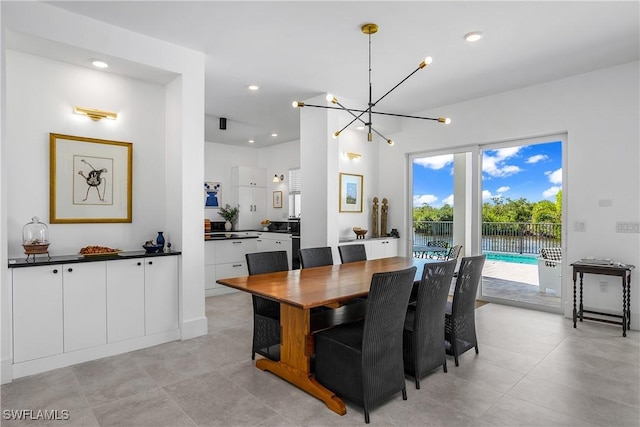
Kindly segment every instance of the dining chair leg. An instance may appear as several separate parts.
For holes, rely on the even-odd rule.
[[[447,364],[445,359],[445,362],[443,364],[443,369],[444,373],[445,373],[449,372],[447,370]]]
[[[404,387],[402,391],[403,399],[403,400],[407,400],[407,394],[406,387]]]
[[[475,346],[475,350],[476,354],[479,354],[479,351],[477,343]]]
[[[370,422],[369,412],[367,408],[364,408],[365,423],[367,424],[371,423]]]
[[[416,372],[415,383],[416,389],[420,389],[420,382],[417,374]]]

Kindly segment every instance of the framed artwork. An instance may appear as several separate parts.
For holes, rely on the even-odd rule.
[[[132,223],[132,143],[50,133],[50,223]]]
[[[273,191],[273,208],[282,208],[282,191]]]
[[[204,198],[205,208],[211,209],[216,208],[220,208],[221,204],[221,182],[208,182],[204,181]]]
[[[361,213],[363,210],[363,175],[340,173],[339,206],[339,212],[346,212]]]

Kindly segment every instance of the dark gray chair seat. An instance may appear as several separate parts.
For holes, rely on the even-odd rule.
[[[342,264],[347,263],[362,261],[367,261],[366,249],[364,244],[351,244],[349,245],[344,245],[338,246],[338,248]]]

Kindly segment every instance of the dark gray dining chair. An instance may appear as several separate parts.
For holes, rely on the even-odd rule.
[[[351,262],[366,261],[367,259],[366,250],[364,244],[352,244],[348,245],[344,245],[338,246],[338,248],[342,264]]]
[[[301,268],[309,268],[321,266],[333,265],[333,260],[332,251],[331,247],[315,247],[313,248],[304,248],[299,251],[300,256]]]
[[[417,288],[417,296],[416,303],[408,305],[403,334],[403,353],[405,374],[414,377],[416,389],[420,389],[420,379],[441,365],[445,373],[447,370],[444,332],[445,330],[445,314],[449,292],[457,260],[450,260],[441,262],[425,264],[421,278]]]
[[[445,317],[445,345],[447,354],[454,356],[456,366],[459,366],[459,356],[471,348],[475,348],[475,353],[479,353],[475,324],[475,306],[477,289],[482,278],[482,271],[487,255],[477,255],[479,256],[463,257],[457,275],[452,302],[447,302]]]
[[[417,267],[411,267],[403,270],[373,274],[371,281],[366,313],[363,321],[345,324],[315,334],[315,379],[332,391],[364,409],[365,422],[369,423],[369,411],[389,399],[398,392],[402,392],[403,400],[407,399],[402,353],[402,334],[407,306]]]
[[[253,318],[254,322],[251,359],[255,360],[255,352],[272,360],[279,360],[280,330],[280,303],[256,295],[252,295],[253,308],[254,314]],[[273,251],[267,252],[249,253],[245,255],[249,275],[255,275],[289,270],[287,251]]]

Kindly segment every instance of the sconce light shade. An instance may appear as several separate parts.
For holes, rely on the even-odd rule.
[[[284,175],[282,175],[282,174],[278,176],[279,175],[275,174],[273,180],[274,184],[275,183],[283,182],[284,180]]]
[[[112,120],[117,120],[117,113],[102,110],[80,107],[77,106],[73,108],[75,114],[83,115],[87,116],[93,120],[96,121],[100,120],[104,118]]]
[[[360,159],[362,156],[363,155],[359,153],[349,152],[344,152],[344,156],[346,156],[349,160],[353,160]]]

